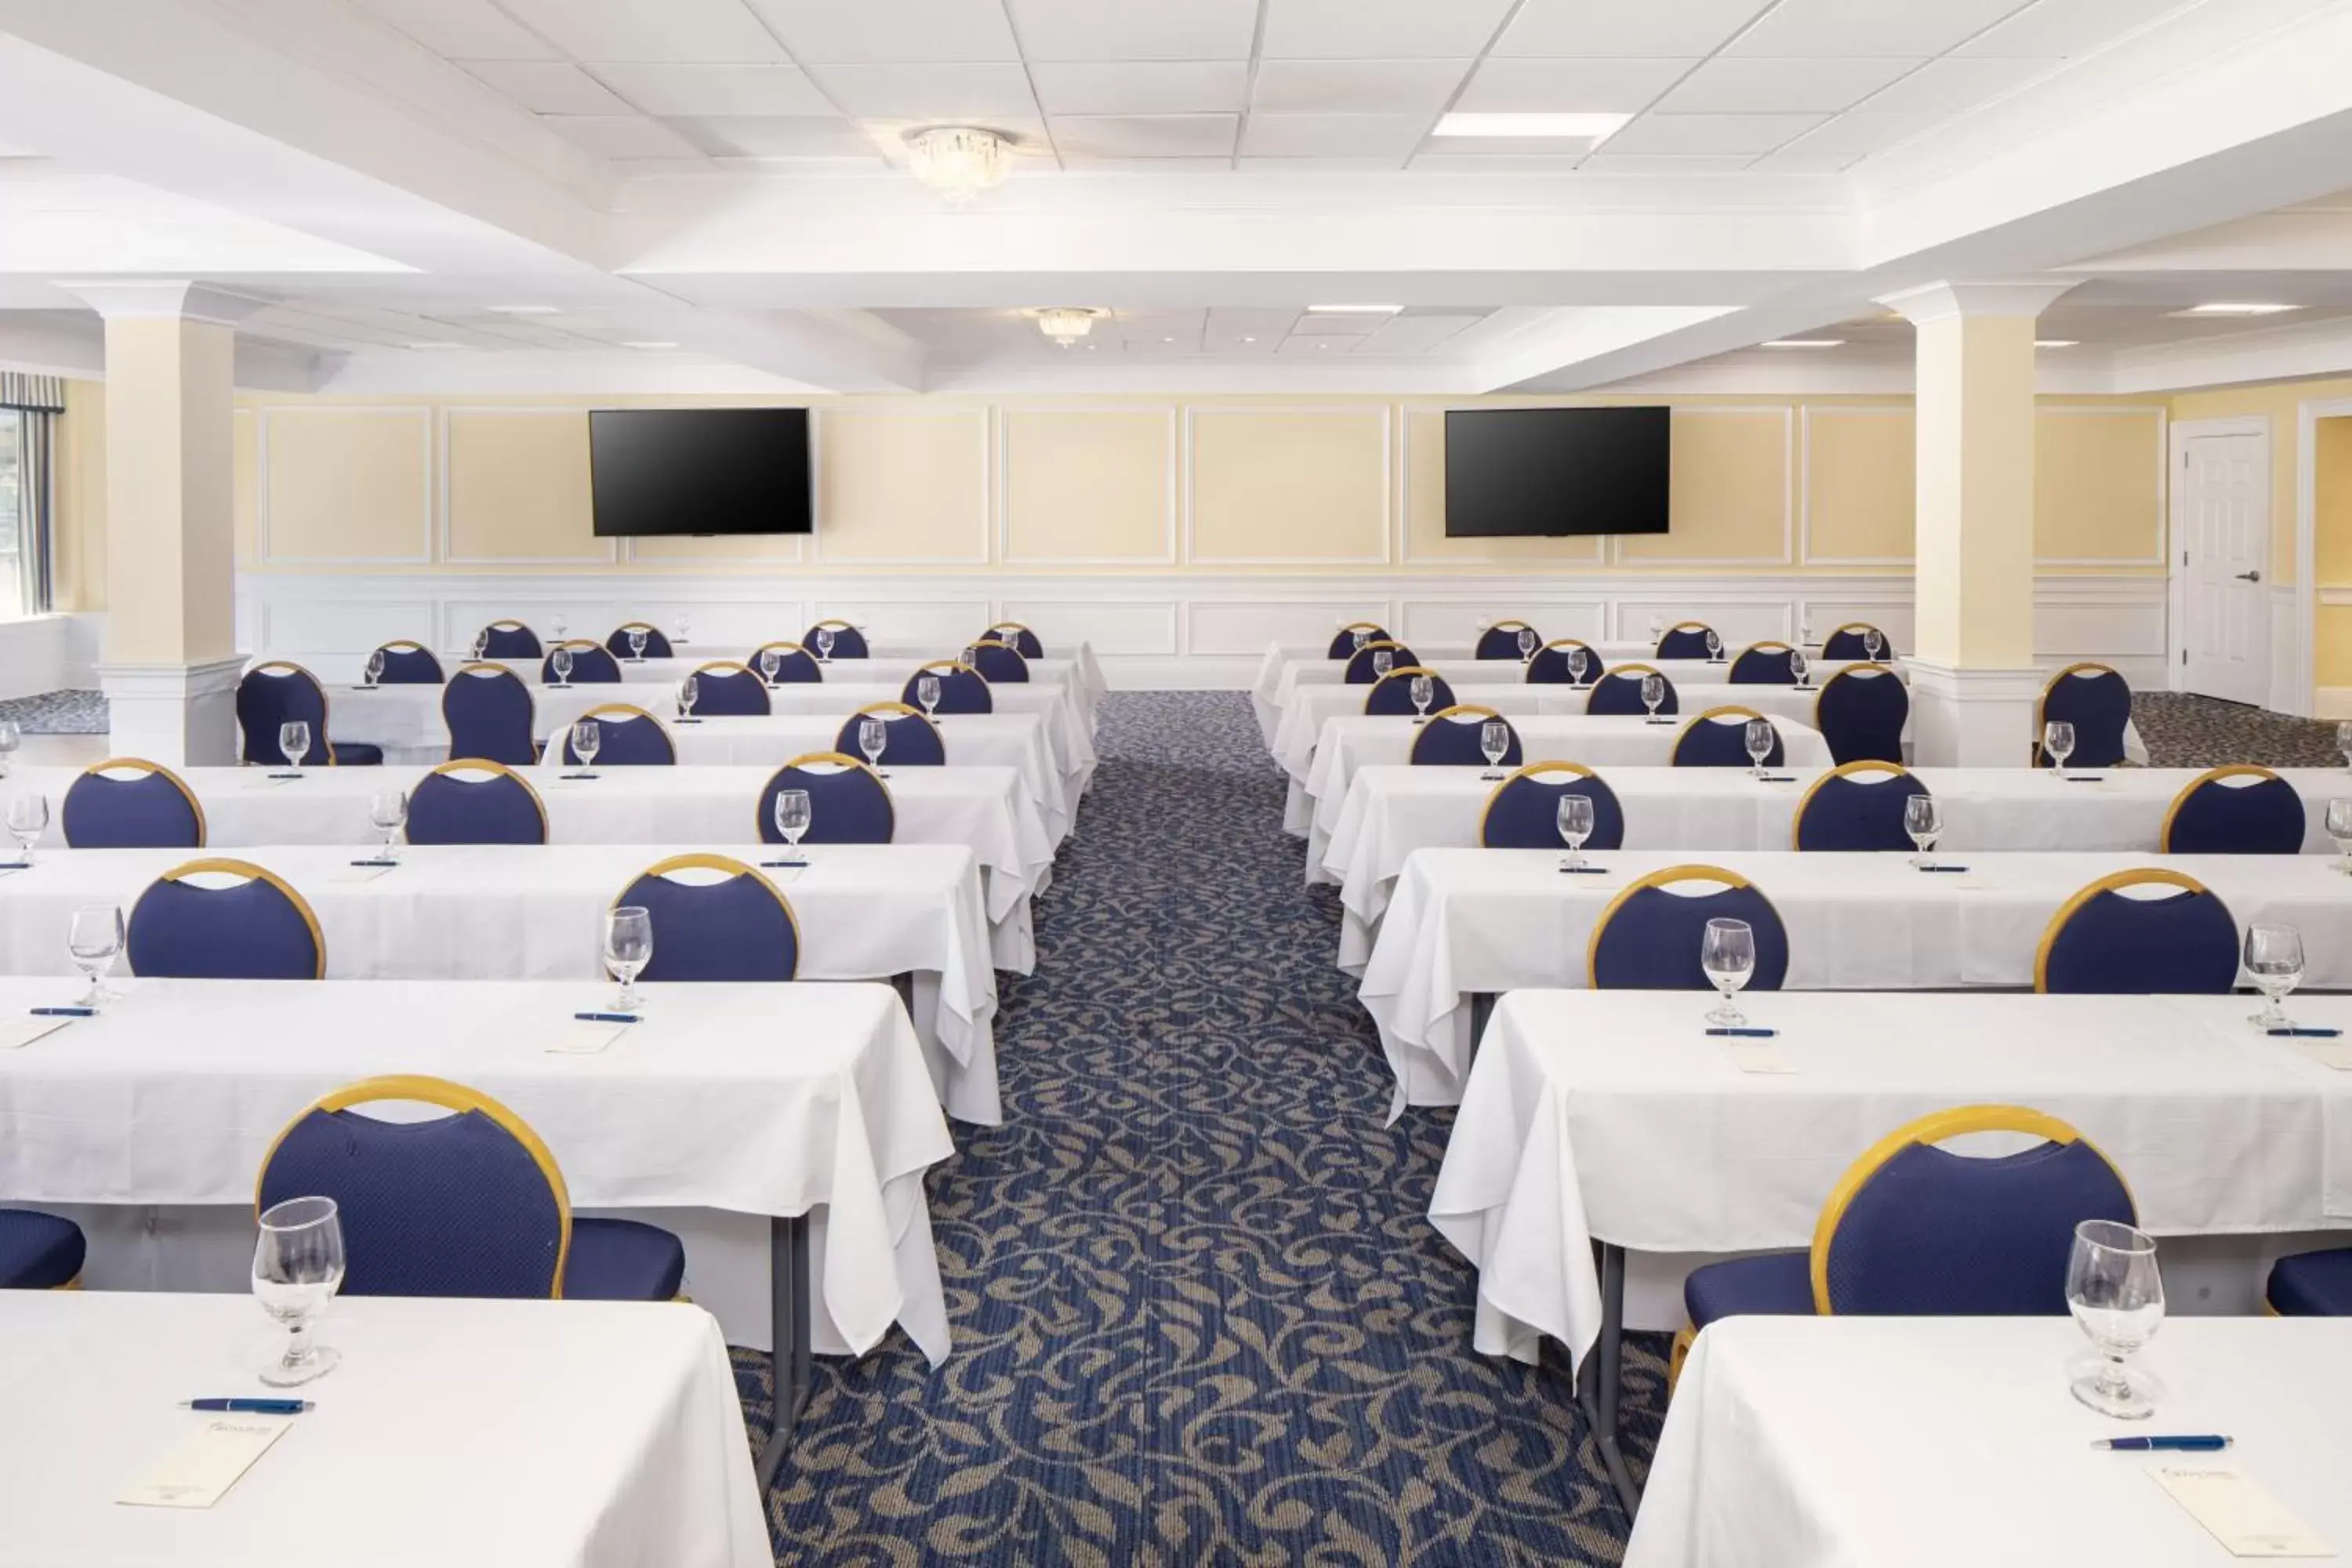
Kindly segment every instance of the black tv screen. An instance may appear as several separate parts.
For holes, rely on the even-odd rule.
[[[1449,410],[1445,416],[1445,532],[1450,537],[1544,536],[1665,533],[1668,529],[1670,409],[1664,407],[1613,407]]]
[[[806,534],[813,527],[808,410],[803,408],[593,410],[590,418],[593,533],[600,537],[724,534]]]

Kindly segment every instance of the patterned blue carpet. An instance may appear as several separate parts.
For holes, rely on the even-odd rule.
[[[1335,965],[1336,901],[1302,885],[1300,847],[1280,832],[1282,784],[1238,694],[1116,694],[1104,704],[1101,771],[1038,916],[1039,973],[1006,985],[998,1034],[1007,1124],[992,1131],[958,1127],[961,1152],[929,1184],[956,1351],[935,1373],[901,1337],[858,1363],[826,1362],[771,1507],[779,1562],[812,1564],[1528,1564],[1616,1563],[1625,1530],[1557,1362],[1528,1370],[1471,1352],[1472,1273],[1423,1220],[1451,1116],[1423,1111],[1384,1129],[1389,1079],[1374,1037]],[[1654,1435],[1664,1340],[1633,1352],[1628,1388],[1642,1453]],[[756,1439],[770,1424],[767,1358],[736,1352]]]

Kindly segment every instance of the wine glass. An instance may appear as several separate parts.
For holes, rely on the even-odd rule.
[[[577,777],[593,779],[594,759],[601,748],[601,725],[595,719],[583,718],[574,721],[570,733],[571,747],[583,771]]]
[[[5,778],[10,763],[20,743],[20,730],[16,721],[0,719],[0,778]]]
[[[781,651],[772,647],[767,647],[760,650],[757,656],[757,663],[764,686],[772,689],[777,685],[776,678],[781,663]]]
[[[384,652],[381,647],[371,651],[364,667],[364,684],[372,689],[379,684],[386,662]]]
[[[1580,645],[1570,647],[1566,653],[1566,663],[1571,677],[1571,684],[1578,688],[1583,687],[1585,672],[1589,666],[1589,660],[1586,649]]]
[[[2352,769],[2352,721],[2342,721],[2337,724],[2336,733],[2337,749],[2346,759],[2347,769]]]
[[[918,701],[923,707],[927,719],[936,720],[936,710],[941,696],[940,679],[936,673],[925,673],[919,678],[917,684]]]
[[[2093,1218],[2077,1225],[2066,1275],[2066,1297],[2072,1314],[2103,1357],[2097,1369],[2075,1378],[2070,1386],[2078,1401],[2117,1419],[2137,1420],[2151,1416],[2158,1386],[2150,1375],[2127,1364],[2128,1358],[2151,1339],[2162,1323],[2166,1304],[2155,1238],[2128,1225]]]
[[[2045,723],[2043,734],[2043,751],[2051,757],[2053,773],[2063,773],[2066,759],[2075,748],[2075,735],[2073,723],[2062,721],[2050,721]]]
[[[331,1371],[340,1360],[337,1351],[306,1336],[325,1314],[345,1275],[345,1256],[337,1203],[325,1196],[304,1196],[278,1203],[261,1215],[252,1271],[253,1293],[265,1313],[289,1330],[284,1349],[275,1361],[259,1370],[260,1381],[275,1387],[305,1384]]]
[[[1394,668],[1393,654],[1388,650],[1376,650],[1372,656],[1372,669],[1376,679],[1384,678],[1391,672]]]
[[[1910,863],[1916,868],[1926,868],[1932,865],[1932,852],[1942,829],[1939,804],[1934,796],[1923,793],[1911,795],[1905,802],[1904,830],[1913,840],[1917,851]]]
[[[1415,723],[1425,722],[1428,709],[1433,698],[1433,683],[1428,675],[1416,675],[1410,679],[1409,694],[1416,711]]]
[[[1490,720],[1482,722],[1480,731],[1480,748],[1488,767],[1480,776],[1483,781],[1493,782],[1505,777],[1498,766],[1508,750],[1509,731],[1507,725],[1500,721]]]
[[[1654,614],[1649,617],[1648,627],[1649,639],[1654,647],[1662,639],[1664,633],[1664,621],[1662,616]]]
[[[1708,628],[1704,635],[1709,661],[1719,661],[1722,657],[1723,642],[1718,633],[1712,628]]]
[[[1878,661],[1885,644],[1881,632],[1874,626],[1865,628],[1863,634],[1863,641],[1868,661],[1874,663]]]
[[[2341,858],[2338,869],[2347,875],[2352,875],[2352,798],[2332,798],[2326,806],[2325,829],[2337,847]]]
[[[2263,1009],[2250,1018],[2251,1023],[2267,1030],[2289,1029],[2294,1026],[2282,1007],[2283,999],[2299,984],[2305,968],[2303,943],[2298,928],[2283,925],[2252,925],[2248,928],[2243,941],[2242,963],[2247,973],[2264,998]]]
[[[960,668],[966,671],[976,671],[978,654],[978,647],[969,645],[960,649],[955,661]]]
[[[489,638],[488,628],[485,627],[478,631],[471,646],[470,658],[473,662],[481,662],[485,658]]]
[[[1725,1028],[1745,1026],[1747,1020],[1733,998],[1752,978],[1757,960],[1753,931],[1747,921],[1729,919],[1710,919],[1702,936],[1701,971],[1720,994],[1717,1006],[1706,1015],[1708,1024]]]
[[[1360,652],[1370,639],[1370,632],[1360,627],[1350,631],[1353,651]]]
[[[1809,647],[1814,645],[1813,629],[1808,615],[1801,618],[1800,634],[1801,645]]]
[[[889,775],[879,768],[880,761],[887,748],[887,722],[879,716],[867,716],[860,720],[858,737],[860,749],[870,766],[875,769],[878,776],[887,779]]]
[[[674,646],[684,645],[688,641],[691,626],[690,614],[681,610],[675,617],[675,626]]]
[[[1584,865],[1580,850],[1594,830],[1595,822],[1592,799],[1588,795],[1574,792],[1563,794],[1559,799],[1557,810],[1557,828],[1569,849],[1560,865],[1561,871],[1574,871]]]
[[[1658,710],[1664,700],[1665,688],[1664,676],[1651,672],[1641,677],[1640,697],[1648,711],[1650,721],[1656,722],[1658,716]]]
[[[560,642],[565,638],[568,627],[568,619],[562,613],[557,613],[551,621],[551,632],[553,638]]]
[[[816,631],[815,641],[820,662],[830,662],[832,652],[835,643],[835,632],[830,628],[821,627]]]
[[[304,721],[289,721],[281,723],[278,738],[281,753],[296,774],[299,774],[303,761],[311,748],[312,740],[310,724]]]
[[[636,1012],[643,1000],[633,992],[634,978],[647,966],[653,954],[654,938],[649,910],[640,906],[620,906],[608,910],[604,919],[603,953],[607,967],[617,978],[620,985],[611,1009],[625,1014]]]
[[[692,710],[699,696],[698,678],[689,673],[679,687],[678,700],[682,717],[691,721]]]
[[[68,937],[68,955],[88,982],[88,990],[76,1005],[95,1010],[111,999],[103,984],[124,944],[124,920],[121,908],[112,904],[92,904],[76,908],[70,918]]]
[[[5,810],[5,826],[18,845],[17,866],[29,868],[34,862],[34,846],[46,831],[49,819],[49,808],[46,796],[37,792],[11,796]]]
[[[802,838],[811,828],[813,817],[813,802],[809,793],[803,789],[787,789],[777,792],[772,809],[775,826],[788,847],[786,864],[805,863],[799,847]]]
[[[1751,776],[1761,780],[1765,775],[1765,760],[1770,753],[1778,739],[1776,731],[1769,719],[1753,718],[1747,721],[1744,729],[1744,747],[1751,762]]]
[[[1516,640],[1521,661],[1525,663],[1530,660],[1539,643],[1538,634],[1531,627],[1523,626],[1517,631]]]
[[[560,688],[568,688],[574,663],[574,655],[571,648],[564,647],[557,647],[551,655],[551,664]]]
[[[396,844],[408,813],[408,798],[405,792],[397,788],[381,788],[372,794],[370,805],[371,824],[383,836],[377,858],[389,862],[397,859]]]
[[[1789,667],[1794,685],[1801,689],[1806,685],[1810,666],[1808,657],[1801,649],[1792,648],[1789,656]]]
[[[644,661],[647,637],[646,630],[642,627],[630,629],[627,634],[627,643],[631,650],[632,662],[640,662]]]

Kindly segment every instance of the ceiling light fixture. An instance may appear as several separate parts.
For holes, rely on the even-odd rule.
[[[2261,316],[2294,310],[2298,306],[2283,303],[2230,302],[2213,302],[2196,305],[2174,314],[2187,316]]]
[[[1254,343],[1258,340],[1254,336],[1245,336],[1242,337],[1241,342],[1246,344],[1250,343]]]
[[[516,304],[488,306],[485,308],[488,312],[511,315],[553,315],[562,313],[562,308],[553,305],[533,304],[514,305]]]
[[[2037,349],[2060,349],[2078,346],[2079,340],[2037,339],[2034,345]]]
[[[1040,331],[1048,339],[1064,348],[1068,348],[1089,335],[1096,321],[1108,315],[1105,309],[1089,307],[1036,308],[1024,313],[1035,321]]]
[[[681,346],[677,341],[625,341],[621,346],[633,350],[653,351],[665,350],[673,350]]]
[[[907,132],[903,139],[908,153],[909,170],[919,182],[941,193],[953,205],[969,205],[984,191],[1001,183],[1008,172],[1013,139],[999,132],[967,126],[933,126]]]
[[[1633,118],[1632,114],[1580,112],[1557,113],[1503,113],[1454,112],[1442,116],[1432,134],[1438,138],[1582,139],[1597,142],[1613,134]]]
[[[1789,338],[1767,341],[1759,346],[1769,349],[1831,349],[1844,345],[1846,340],[1831,338]]]
[[[1400,313],[1405,307],[1393,304],[1313,304],[1307,307],[1308,314],[1377,314],[1391,315]]]

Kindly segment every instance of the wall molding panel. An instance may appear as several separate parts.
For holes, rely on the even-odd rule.
[[[273,565],[380,566],[423,566],[434,562],[438,519],[446,510],[440,502],[446,470],[436,448],[436,420],[431,408],[416,405],[271,405],[254,411],[256,479],[252,500],[255,522],[254,550],[259,560]],[[378,418],[415,425],[421,506],[416,520],[416,548],[409,552],[367,556],[278,553],[273,531],[273,468],[271,463],[273,425],[283,424],[288,431],[299,421],[331,416],[342,420]],[[289,437],[281,433],[278,438],[281,451]]]

